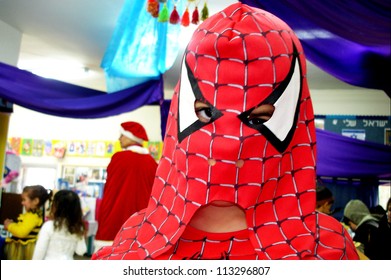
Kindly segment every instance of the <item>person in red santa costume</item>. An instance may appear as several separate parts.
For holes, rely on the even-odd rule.
[[[316,140],[313,109],[306,78],[305,59],[301,44],[289,26],[277,17],[263,10],[245,5],[239,2],[208,18],[195,31],[184,53],[180,78],[173,97],[169,113],[162,157],[159,164],[150,200],[147,208],[130,217],[117,235],[112,246],[105,247],[93,255],[92,259],[278,259],[358,259],[353,242],[340,222],[329,216],[315,211],[316,199]]]
[[[111,245],[116,235],[124,223],[131,215],[147,206],[149,201],[152,187],[157,167],[157,163],[150,154],[148,149],[142,146],[143,142],[148,140],[147,134],[143,126],[136,122],[125,122],[121,124],[119,141],[123,150],[114,154],[107,168],[107,179],[104,187],[102,199],[98,205],[97,214],[98,229],[95,238],[95,250],[106,245]]]

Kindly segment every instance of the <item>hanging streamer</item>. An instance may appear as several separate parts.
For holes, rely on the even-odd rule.
[[[159,13],[158,20],[158,22],[167,22],[169,19],[169,11],[166,3],[165,2],[162,9]]]
[[[189,26],[190,22],[190,17],[188,8],[187,7],[184,13],[183,13],[181,21],[181,25],[186,27]]]
[[[174,6],[174,8],[170,16],[169,22],[172,24],[178,24],[180,21],[180,17],[178,12],[176,8],[176,6]]]
[[[159,14],[159,2],[155,0],[148,0],[147,5],[147,10],[152,16],[153,17],[157,18]]]
[[[165,22],[175,25],[180,23],[180,25],[186,27],[190,25],[190,23],[197,25],[202,21],[206,20],[209,16],[209,9],[206,0],[205,0],[200,16],[200,12],[198,8],[201,0],[187,0],[187,6],[181,17],[180,15],[180,11],[177,10],[178,3],[185,2],[180,0],[148,0],[147,7],[147,11],[154,17],[158,18],[158,22],[164,23]],[[191,15],[192,17],[190,21],[189,5],[194,5],[194,9]],[[183,7],[183,5],[180,6]]]
[[[191,22],[196,25],[199,23],[199,15],[198,8],[196,5],[195,9],[192,14],[192,20]]]
[[[209,16],[209,12],[207,4],[207,2],[205,2],[203,8],[201,12],[201,17],[202,21],[206,20]]]

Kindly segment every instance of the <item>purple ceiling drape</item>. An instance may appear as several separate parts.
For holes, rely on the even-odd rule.
[[[391,179],[391,146],[359,140],[343,136],[335,133],[318,129],[316,130],[317,142],[317,175],[327,177],[358,178],[366,178]]]
[[[104,92],[82,87],[59,81],[40,77],[31,73],[0,62],[0,97],[10,102],[35,111],[56,116],[74,118],[99,118],[111,116],[132,111],[144,105],[154,104],[158,104],[162,98],[163,94],[163,79],[151,80],[136,86],[110,94]]]
[[[329,74],[345,82],[355,86],[383,90],[391,98],[391,85],[389,69],[391,69],[391,1],[377,0],[329,0],[325,1],[319,0],[310,1],[290,0],[241,0],[242,3],[261,8],[277,16],[286,22],[295,32],[301,41],[306,55],[307,59]]]

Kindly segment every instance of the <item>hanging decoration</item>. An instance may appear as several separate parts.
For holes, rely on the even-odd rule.
[[[187,7],[184,13],[183,13],[181,21],[181,25],[185,27],[189,26],[190,22],[190,20],[189,11]]]
[[[190,23],[197,25],[202,21],[206,20],[209,16],[209,11],[207,1],[205,0],[203,7],[201,11],[201,16],[198,8],[201,0],[147,0],[147,11],[154,17],[158,19],[157,21],[161,23],[168,22],[174,25],[179,24],[182,26],[186,27],[190,25]],[[187,6],[181,17],[180,14],[181,10],[178,11],[177,6],[179,2],[187,2]],[[195,7],[191,10],[190,6],[194,6]],[[168,2],[172,3],[172,5],[168,5]],[[190,11],[191,13],[191,21],[190,18]]]
[[[178,55],[179,47],[178,40],[182,27],[188,26],[192,23],[198,23],[206,17],[208,13],[205,12],[207,8],[206,0],[124,0],[124,6],[118,19],[117,24],[109,44],[102,59],[101,66],[105,72],[107,92],[112,93],[142,84],[148,81],[161,79],[161,75],[167,71],[174,63]],[[202,5],[204,7],[203,11],[197,9]]]
[[[178,12],[176,8],[176,5],[174,5],[174,8],[172,12],[171,13],[169,21],[172,24],[178,24],[180,21],[180,17]]]
[[[198,6],[195,6],[195,8],[192,14],[192,22],[191,20],[192,24],[193,24],[197,25],[199,22],[199,17]]]
[[[147,10],[152,16],[153,17],[157,18],[159,15],[159,2],[155,0],[148,0],[147,3]]]
[[[209,12],[208,7],[206,2],[205,2],[201,13],[201,17],[202,21],[206,20],[209,16]]]
[[[165,1],[162,9],[159,13],[158,20],[158,22],[167,22],[169,19],[169,11],[168,9],[167,4]]]
[[[152,80],[160,81],[162,74],[166,72],[174,63],[178,55],[179,48],[178,39],[181,32],[181,25],[177,24],[175,25],[169,23],[170,12],[174,9],[174,2],[171,0],[160,1],[162,0],[125,0],[122,10],[119,17],[111,39],[102,59],[101,66],[105,72],[107,92],[112,93],[136,86]],[[180,15],[186,7],[186,2],[182,2],[178,1],[176,7]]]

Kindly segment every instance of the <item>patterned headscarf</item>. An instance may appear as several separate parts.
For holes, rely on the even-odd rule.
[[[244,209],[251,243],[259,259],[346,258],[346,247],[355,249],[350,240],[346,242],[342,225],[330,217],[315,213],[315,170],[316,146],[313,110],[306,78],[305,59],[300,42],[291,29],[280,19],[265,11],[236,3],[204,21],[195,32],[184,54],[180,79],[173,97],[167,124],[163,153],[156,175],[151,198],[147,208],[129,219],[118,234],[112,246],[104,248],[95,255],[93,259],[156,259],[175,245],[197,210],[213,201],[228,201]],[[266,123],[253,118],[252,110],[264,104],[274,105],[274,113]],[[196,99],[209,105],[210,118],[207,122],[199,120],[194,108]],[[327,224],[324,237],[321,232],[325,229],[317,223],[325,218]],[[328,250],[323,256],[321,250]]]

